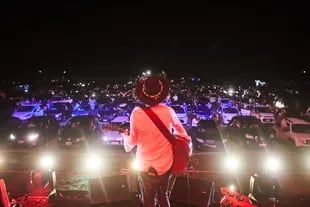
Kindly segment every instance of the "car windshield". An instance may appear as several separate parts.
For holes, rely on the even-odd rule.
[[[198,108],[196,111],[195,109],[196,113],[204,113],[208,114],[211,113],[209,109],[210,108],[205,107],[202,107]]]
[[[296,133],[306,133],[310,134],[310,124],[295,124],[293,125],[292,126],[292,131]]]
[[[272,113],[270,109],[267,107],[255,107],[255,110],[261,113]]]
[[[16,111],[17,112],[31,112],[34,108],[34,106],[23,106],[19,107]]]
[[[229,103],[230,99],[222,99],[221,102],[222,103],[226,104]]]
[[[62,110],[63,106],[62,104],[52,104],[49,109],[51,111],[58,111]]]
[[[184,109],[182,107],[178,106],[174,106],[172,107],[176,113],[185,113]]]
[[[78,111],[86,111],[90,110],[90,106],[88,105],[81,105],[78,109]]]
[[[223,108],[223,112],[225,113],[229,113],[236,114],[238,113],[238,110],[235,108]]]

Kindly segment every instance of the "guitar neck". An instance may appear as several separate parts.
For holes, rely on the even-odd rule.
[[[120,127],[114,124],[103,124],[102,126],[102,130],[115,131],[117,131],[123,133],[127,131],[128,131],[128,129],[123,127]]]

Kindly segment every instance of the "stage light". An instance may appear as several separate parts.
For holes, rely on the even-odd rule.
[[[40,166],[44,168],[45,169],[52,169],[54,167],[55,161],[53,156],[49,155],[43,155],[40,159]]]
[[[236,170],[240,169],[241,166],[240,165],[241,161],[240,163],[240,158],[239,158],[236,156],[230,156],[226,158],[225,163],[225,168],[230,171],[238,171]]]
[[[98,169],[98,168],[100,165],[100,159],[99,161],[98,157],[92,156],[94,157],[89,157],[88,164],[88,168],[93,169]]]
[[[85,156],[83,168],[87,170],[96,171],[100,170],[103,166],[102,159],[101,160],[102,155],[98,155],[97,153],[92,153],[90,154],[89,154]]]
[[[234,192],[236,189],[234,185],[230,185],[229,187],[229,191]]]
[[[268,173],[269,172],[273,173],[279,171],[281,167],[281,163],[280,159],[273,157],[269,157],[265,162],[265,169]]]
[[[0,156],[0,166],[2,166],[5,160],[3,156],[1,154]]]
[[[141,167],[140,168],[140,164],[135,158],[132,162],[131,167],[133,170],[139,171]]]

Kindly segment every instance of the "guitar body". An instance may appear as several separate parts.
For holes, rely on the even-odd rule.
[[[173,148],[173,153],[174,159],[172,169],[172,173],[175,174],[180,174],[184,172],[186,168],[188,162],[190,158],[191,152],[190,144],[188,141],[181,137],[176,136],[174,141]]]

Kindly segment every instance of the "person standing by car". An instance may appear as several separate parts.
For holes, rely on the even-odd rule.
[[[138,177],[142,199],[143,207],[155,207],[157,202],[162,207],[170,207],[169,198],[169,180],[172,176],[171,168],[173,163],[173,156],[172,145],[152,121],[141,107],[135,107],[130,116],[130,133],[124,136],[124,147],[126,152],[130,152],[137,145],[136,156],[136,161],[138,165]],[[169,84],[167,80],[160,76],[149,76],[140,78],[137,82],[135,90],[137,98],[154,112],[168,129],[175,134],[182,136],[191,141],[191,137],[187,133],[185,129],[177,117],[175,111],[170,107],[163,103],[162,103],[169,93]]]

